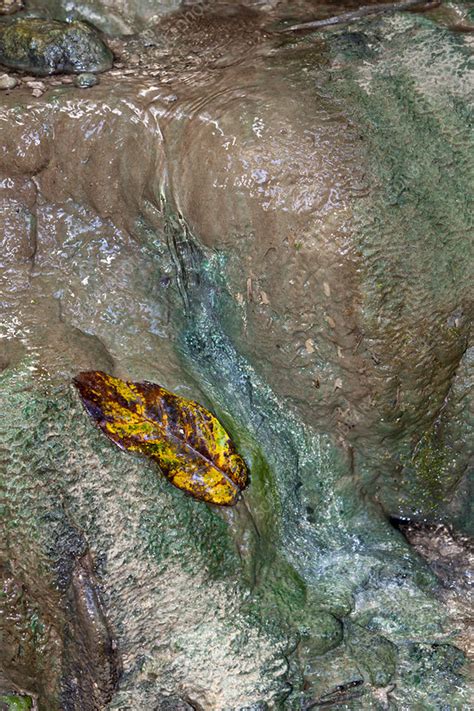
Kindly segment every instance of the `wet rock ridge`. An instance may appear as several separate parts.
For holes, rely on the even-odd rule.
[[[71,2],[67,0],[50,0],[46,3],[42,0],[27,0],[26,4],[29,11],[37,13],[44,18],[45,12],[52,18],[64,21],[73,19],[88,22],[105,32],[115,34],[132,35],[157,21],[162,16],[179,9],[182,4],[182,0],[87,0],[79,2]]]
[[[470,152],[466,90],[470,33],[452,32],[439,15],[399,15],[368,20],[321,35],[282,39],[266,29],[276,17],[248,9],[197,17],[173,31],[180,16],[167,17],[146,34],[112,41],[116,68],[101,75],[99,84],[84,91],[60,78],[44,78],[46,91],[35,98],[24,82],[2,94],[0,113],[1,328],[0,351],[2,485],[5,491],[1,558],[6,644],[0,654],[0,692],[45,709],[293,709],[327,707],[357,709],[468,707],[463,667],[469,647],[465,631],[460,635],[456,581],[433,553],[435,547],[421,542],[416,552],[389,519],[427,520],[466,530],[472,435],[472,258],[466,185]],[[172,489],[149,464],[118,451],[90,425],[70,385],[73,374],[98,368],[120,377],[154,381],[213,410],[231,433],[251,470],[251,485],[236,508],[219,512]],[[462,561],[466,537],[454,535],[456,560]]]

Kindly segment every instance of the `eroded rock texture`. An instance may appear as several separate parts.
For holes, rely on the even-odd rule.
[[[465,637],[455,646],[460,623],[428,563],[417,555],[387,517],[443,520],[468,528],[467,496],[473,425],[469,385],[472,374],[472,239],[469,218],[468,52],[471,34],[451,31],[441,16],[397,14],[306,37],[287,38],[268,30],[276,16],[248,9],[199,17],[170,16],[138,37],[113,42],[117,66],[86,92],[61,79],[45,79],[46,93],[35,99],[24,82],[5,95],[1,110],[1,421],[2,477],[6,494],[2,551],[8,646],[0,658],[5,692],[28,692],[43,709],[296,709],[330,705],[341,708],[462,708],[469,702],[463,676]],[[146,379],[205,404],[221,418],[248,463],[253,478],[241,505],[219,512],[171,488],[151,466],[116,449],[92,427],[69,384],[73,374],[93,368],[135,380]]]

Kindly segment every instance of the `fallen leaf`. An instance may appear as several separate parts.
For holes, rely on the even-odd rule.
[[[331,292],[330,291],[330,286],[328,282],[323,282],[323,288],[324,292],[327,297],[330,297]]]
[[[263,305],[269,305],[270,303],[268,296],[265,291],[261,290],[260,293],[260,303]]]
[[[99,371],[81,372],[73,381],[79,392],[86,410],[106,436],[121,448],[144,455],[156,462],[165,476],[174,486],[187,492],[197,499],[215,504],[230,506],[236,504],[240,493],[248,484],[248,472],[245,463],[237,452],[229,436],[215,416],[198,403],[180,397],[157,385],[148,382],[136,383],[123,381]]]

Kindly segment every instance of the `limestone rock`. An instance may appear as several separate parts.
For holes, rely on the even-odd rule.
[[[456,586],[448,606],[429,570],[383,513],[439,517],[468,463],[471,422],[468,385],[474,361],[468,338],[472,288],[467,196],[470,143],[465,76],[468,38],[411,15],[384,18],[282,46],[255,30],[255,18],[214,17],[181,24],[179,35],[161,32],[164,51],[140,37],[122,43],[123,73],[107,74],[88,96],[74,87],[46,92],[33,106],[30,92],[4,92],[0,108],[0,243],[2,320],[0,326],[0,444],[6,505],[3,579],[7,585],[8,637],[0,658],[12,683],[34,694],[48,711],[89,711],[92,688],[111,700],[108,709],[294,709],[332,704],[347,708],[468,708],[461,651],[451,645],[464,610],[453,623],[445,618],[459,600]],[[160,383],[223,414],[250,468],[251,482],[241,507],[219,513],[169,487],[151,466],[118,450],[91,426],[70,388],[70,377],[87,368]],[[464,493],[455,504],[456,520],[464,520]]]

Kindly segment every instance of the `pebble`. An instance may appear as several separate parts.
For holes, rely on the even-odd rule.
[[[83,88],[89,88],[98,84],[99,80],[95,74],[91,73],[80,73],[75,79],[74,83],[76,87]]]
[[[28,80],[25,82],[27,86],[31,89],[38,89],[42,91],[45,91],[46,87],[45,83],[41,81],[36,80],[32,79],[34,80]]]
[[[46,85],[41,81],[35,80],[31,80],[25,82],[28,87],[32,90],[32,95],[36,98],[41,97],[46,90]]]
[[[1,73],[0,76],[0,90],[5,90],[12,89],[17,85],[18,81],[13,77],[5,73]]]
[[[23,5],[23,0],[0,0],[0,15],[9,14],[16,12],[22,9]]]

